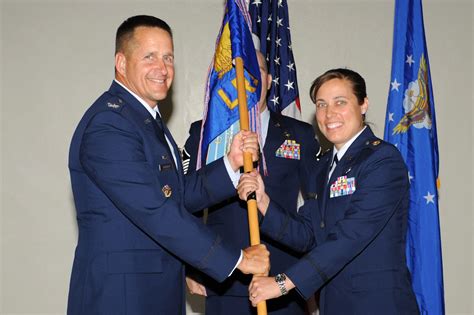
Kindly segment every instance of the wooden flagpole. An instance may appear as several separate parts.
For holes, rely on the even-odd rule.
[[[244,67],[243,61],[241,57],[235,57],[237,84],[238,99],[240,120],[240,130],[250,130],[249,125],[249,121],[247,101],[245,86]],[[252,246],[255,245],[260,244],[260,237],[258,219],[258,211],[255,191],[247,198],[248,217],[250,236],[250,242]],[[244,152],[244,172],[247,173],[253,171],[253,165],[251,153],[247,152]],[[267,315],[266,301],[262,301],[257,304],[257,309],[258,315]]]

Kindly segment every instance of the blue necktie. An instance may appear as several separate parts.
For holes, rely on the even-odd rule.
[[[173,160],[173,166],[177,166],[178,161],[174,159],[176,159],[180,158],[179,152],[175,150],[175,148],[176,144],[175,144],[171,134],[165,125],[160,115],[157,112],[155,119],[159,128],[157,133],[159,138],[166,147],[171,159]]]
[[[330,170],[328,175],[328,179],[328,183],[330,179],[332,174],[336,167],[338,162],[338,159],[337,154],[335,154],[332,161],[330,166]]]

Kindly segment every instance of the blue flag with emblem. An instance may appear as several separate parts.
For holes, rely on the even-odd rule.
[[[252,131],[259,131],[259,122],[258,103],[260,96],[260,72],[250,29],[250,20],[244,0],[227,0],[222,25],[217,39],[214,57],[210,67],[208,75],[200,150],[197,163],[198,168],[203,164],[208,164],[223,156],[228,152],[233,137],[240,129],[235,65],[232,61],[237,57],[242,57],[244,64],[245,87],[247,96],[247,103],[249,111],[249,123]]]
[[[391,80],[388,101],[384,138],[398,147],[408,167],[410,184],[410,205],[408,219],[407,244],[407,264],[412,276],[412,284],[421,314],[444,314],[444,296],[442,262],[438,202],[438,184],[439,165],[437,136],[434,103],[428,55],[424,31],[421,0],[397,0],[395,6],[395,14]]]
[[[296,68],[293,55],[289,21],[288,5],[286,0],[251,0],[249,4],[249,12],[252,19],[252,32],[258,36],[260,40],[260,50],[266,58],[269,72],[272,76],[272,83],[268,94],[267,101],[268,108],[272,111],[296,118],[300,118],[301,114],[296,73]]]

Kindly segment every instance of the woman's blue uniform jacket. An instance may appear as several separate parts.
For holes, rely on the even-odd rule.
[[[411,286],[410,274],[406,265],[405,244],[409,198],[409,185],[407,169],[399,152],[395,147],[375,137],[368,126],[352,144],[336,167],[328,181],[328,176],[332,154],[323,155],[313,174],[315,186],[297,215],[284,211],[275,203],[271,203],[261,226],[263,232],[275,239],[307,254],[285,272],[296,286],[296,290],[304,297],[308,298],[321,288],[320,303],[321,314],[418,314],[418,308]]]

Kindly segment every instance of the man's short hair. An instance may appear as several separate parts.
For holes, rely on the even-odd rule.
[[[172,32],[170,26],[164,21],[160,19],[153,16],[143,15],[137,15],[127,19],[118,27],[116,35],[115,49],[115,53],[124,52],[126,45],[132,38],[134,34],[135,29],[139,27],[156,27],[162,29],[167,32],[172,38]]]

